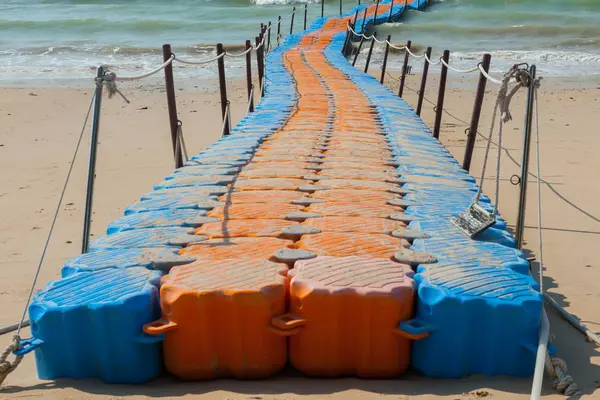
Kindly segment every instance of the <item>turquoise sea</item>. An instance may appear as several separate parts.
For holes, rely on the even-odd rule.
[[[0,6],[0,85],[30,82],[37,84],[64,84],[93,76],[94,67],[100,64],[118,65],[122,74],[141,72],[161,62],[160,48],[163,43],[171,43],[178,56],[193,59],[204,59],[214,52],[214,44],[219,42],[235,47],[256,36],[261,22],[276,22],[279,15],[283,17],[282,34],[289,32],[291,7],[296,6],[295,31],[302,28],[304,2],[287,0],[2,0]],[[452,51],[452,63],[460,68],[473,66],[485,51],[493,54],[493,69],[500,70],[517,61],[535,62],[545,76],[568,77],[600,75],[600,0],[433,0],[426,12],[410,11],[400,23],[387,24],[379,30],[381,35],[392,34],[392,42],[401,43],[410,38],[418,47],[433,46],[435,56],[446,48]],[[181,67],[176,71],[188,77],[207,78],[215,75],[214,67]],[[227,64],[231,74],[243,74],[242,59],[230,59]],[[320,4],[311,1],[308,5],[308,21],[320,15]],[[339,1],[326,1],[325,14],[332,16],[339,12]],[[392,68],[399,66],[402,58],[396,55],[390,58]],[[348,10],[358,2],[344,1],[344,11]]]

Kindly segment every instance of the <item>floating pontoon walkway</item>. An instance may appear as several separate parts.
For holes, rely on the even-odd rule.
[[[342,55],[347,25],[355,10],[345,16],[316,20],[307,31],[291,35],[267,57],[265,95],[254,112],[249,114],[225,137],[193,157],[187,165],[166,178],[108,227],[108,233],[91,244],[89,252],[65,263],[62,280],[51,282],[36,297],[29,310],[33,335],[22,352],[35,350],[40,379],[98,377],[107,382],[141,383],[157,377],[163,369],[183,379],[198,380],[222,377],[259,378],[275,374],[288,364],[309,376],[397,377],[410,368],[429,377],[456,378],[472,374],[527,376],[533,372],[542,301],[525,259],[501,220],[473,241],[450,223],[450,218],[469,206],[478,188],[474,180],[433,136],[411,107],[371,77],[353,68]],[[381,2],[375,17],[375,5],[368,6],[366,27],[400,15],[405,6]],[[492,210],[489,198],[482,196],[481,205]]]

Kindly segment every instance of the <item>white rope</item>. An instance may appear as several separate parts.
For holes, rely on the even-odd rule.
[[[220,59],[225,56],[225,52],[222,53],[212,58],[205,60],[196,61],[186,60],[176,57],[175,60],[181,63],[189,65],[202,65],[210,63]]]
[[[479,64],[475,67],[470,69],[462,70],[455,68],[451,66],[447,63],[445,61],[443,58],[440,58],[440,62],[449,69],[453,71],[458,73],[462,73],[466,74],[467,73],[471,73],[479,70]]]
[[[240,57],[244,56],[254,49],[253,47],[249,47],[249,48],[244,51],[245,52],[235,54],[233,53],[225,52],[226,56],[233,57]]]
[[[364,38],[365,40],[369,40],[374,39],[377,43],[381,44],[385,43],[391,47],[398,50],[403,50],[407,48],[406,46],[396,46],[386,39],[387,40],[380,40],[375,37],[375,35],[367,36],[366,35],[357,33],[350,25],[349,22],[347,28],[347,29],[355,35]],[[433,64],[436,65],[438,64]]]
[[[144,78],[149,77],[163,70],[172,63],[176,56],[172,55],[169,59],[159,66],[148,72],[139,75],[127,76],[120,76],[114,75],[114,81],[132,81],[139,80]]]
[[[391,47],[397,50],[403,50],[407,49],[407,46],[406,45],[402,46],[399,47],[394,45],[388,41],[386,39],[387,44]]]
[[[416,58],[422,58],[426,57],[426,54],[418,55],[415,54],[411,52],[410,48],[406,47],[406,51],[412,56]]]
[[[441,62],[441,57],[439,61],[438,59],[438,62],[434,63],[430,60],[426,53],[425,54],[425,58],[430,65],[435,66],[440,64]]]
[[[478,64],[477,68],[480,70],[481,74],[482,74],[490,81],[496,84],[502,84],[503,82],[504,81],[500,80],[494,78],[487,73],[481,64]]]

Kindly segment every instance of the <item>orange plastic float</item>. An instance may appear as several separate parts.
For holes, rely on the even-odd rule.
[[[303,206],[282,203],[275,207],[271,204],[267,203],[248,204],[243,203],[241,204],[231,204],[224,206],[215,207],[214,209],[207,213],[207,216],[222,219],[285,219],[288,214],[302,210]]]
[[[323,217],[321,218],[310,218],[303,222],[302,225],[312,226],[323,232],[337,232],[346,233],[351,232],[358,233],[381,234],[389,234],[399,228],[407,227],[405,223],[388,219],[364,217]]]
[[[410,247],[410,243],[404,239],[400,239],[387,235],[359,233],[326,232],[317,234],[305,235],[295,244],[295,248],[309,251],[318,255],[325,256],[343,257],[356,256],[366,256],[376,258],[380,258],[391,259],[395,253],[404,248]],[[198,244],[201,245],[206,242]]]
[[[411,278],[413,273],[409,266],[382,259],[355,257],[318,257],[311,260],[297,261],[293,270],[287,274],[290,279],[290,313],[283,318],[277,316],[272,322],[281,328],[290,330],[289,357],[291,364],[304,374],[321,377],[356,376],[363,378],[390,378],[402,374],[408,367],[410,359],[410,342],[398,329],[399,323],[411,318],[413,311],[414,282]]]
[[[233,192],[220,196],[218,201],[234,204],[249,204],[272,203],[291,203],[295,200],[306,198],[304,193],[288,190],[255,190],[253,191]]]
[[[285,265],[259,259],[228,259],[203,261],[175,268],[163,278],[160,292],[162,313],[161,320],[145,325],[143,330],[150,335],[166,334],[163,346],[165,363],[168,371],[179,378],[189,380],[203,380],[224,377],[243,378],[264,378],[276,373],[285,366],[287,359],[286,337],[271,327],[271,320],[285,313],[287,284],[284,274],[287,269]]]
[[[217,222],[207,223],[195,230],[195,234],[205,236],[212,238],[225,238],[248,237],[283,237],[282,230],[287,227],[299,224],[296,222],[273,219],[234,219]]]
[[[293,248],[295,242],[288,240],[266,237],[259,238],[235,238],[213,239],[191,245],[179,251],[179,254],[193,257],[199,260],[211,260],[232,259],[237,258],[242,259],[262,259],[267,260],[272,258],[274,252],[284,248]]]

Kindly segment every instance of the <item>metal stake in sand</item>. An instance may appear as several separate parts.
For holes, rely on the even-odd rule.
[[[222,135],[224,136],[229,135],[230,131],[229,129],[230,121],[226,121],[228,118],[228,112],[229,102],[227,98],[227,93],[225,72],[224,61],[224,57],[220,57],[217,61],[218,65],[219,84],[220,90],[221,104],[223,123],[223,130]],[[218,56],[224,53],[223,45],[220,43],[216,44],[217,56]]]
[[[179,124],[177,109],[172,64],[168,64],[164,69],[165,82],[170,128],[172,140],[174,158],[175,160],[175,168],[181,168],[183,165],[183,160],[181,151],[181,147],[177,152],[178,132],[178,122]],[[165,44],[163,47],[163,59],[166,63],[172,56],[172,50],[170,44]]]
[[[485,94],[485,90],[487,82],[486,76],[480,72],[480,74],[474,105],[470,126],[468,129],[468,134],[465,152],[462,167],[467,171],[471,170],[470,169],[472,158],[479,122],[483,102]],[[491,61],[491,55],[486,53],[483,57],[481,64],[486,73],[489,72],[489,69]]]
[[[277,33],[277,43],[278,47],[280,45],[281,31],[281,16],[278,16]]]
[[[418,101],[416,111],[416,113],[419,117],[421,114],[423,101],[425,92],[429,66],[429,61],[431,57],[432,49],[431,47],[428,47],[426,51],[426,56],[424,62],[421,84],[420,89],[418,95]]]
[[[291,15],[290,32],[290,36],[293,32],[293,28],[295,15],[296,9],[294,5],[293,10]]]
[[[447,78],[448,67],[446,65],[449,61],[450,51],[446,49],[443,53],[442,59],[443,61],[441,71],[439,86],[437,104],[435,108],[436,113],[433,134],[434,138],[439,138],[441,123],[443,112],[444,101],[446,84]]]
[[[307,4],[305,4],[304,9],[304,18],[303,29],[306,30],[307,28]]]
[[[95,93],[91,135],[90,142],[90,148],[88,166],[87,186],[86,195],[86,200],[84,214],[84,220],[82,240],[82,253],[87,253],[88,249],[91,224],[91,219],[93,204],[93,199],[97,150],[100,122],[102,99],[104,72],[104,67],[98,67]]]
[[[262,35],[260,36],[255,38],[255,41],[257,49],[257,63],[259,83],[260,88],[261,96],[262,97],[264,93],[264,82],[263,77],[264,73],[263,64],[263,50],[261,45],[260,44],[262,39]]]
[[[247,52],[246,57],[246,74],[247,82],[248,98],[249,104],[248,109],[249,113],[254,111],[253,92],[252,74],[251,69],[251,51],[248,50],[252,47],[250,40],[246,40],[245,44],[245,48]]]
[[[381,84],[383,84],[386,71],[387,62],[389,50],[389,44],[391,41],[391,35],[388,35],[386,41],[384,56],[382,66],[380,81]]]
[[[368,71],[369,66],[373,50],[374,47],[376,34],[374,33],[373,33],[366,61],[364,71],[366,74]]]
[[[409,39],[406,44],[404,63],[403,64],[400,80],[400,84],[398,94],[399,97],[402,97],[407,73],[410,54],[408,50],[410,50],[412,42]]]
[[[364,42],[364,38],[366,37],[362,33],[358,48],[352,63],[352,66],[355,66],[356,62],[361,50],[362,46]]]
[[[528,177],[529,173],[529,162],[533,113],[535,89],[536,65],[531,65],[529,71],[529,82],[527,94],[526,115],[525,119],[524,136],[523,153],[521,167],[520,194],[519,199],[519,204],[515,235],[517,247],[520,250],[522,247],[525,219]]]
[[[268,25],[267,32],[267,46],[266,48],[268,53],[270,51],[271,33],[271,25],[272,27],[271,21],[269,21],[267,27]]]

